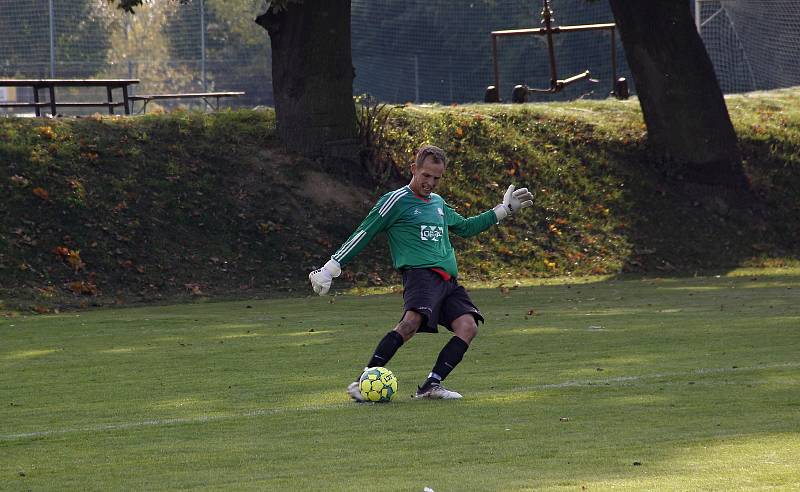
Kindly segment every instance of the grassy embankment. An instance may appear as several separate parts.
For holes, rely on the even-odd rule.
[[[204,298],[271,296],[306,290],[306,272],[321,263],[347,237],[378,196],[398,183],[374,183],[361,168],[338,174],[324,164],[283,154],[274,135],[274,115],[268,111],[238,111],[213,114],[181,113],[124,118],[99,117],[57,120],[1,119],[0,126],[0,299],[8,305],[45,312],[65,307]],[[418,144],[433,141],[448,150],[452,162],[440,193],[466,216],[496,205],[509,181],[536,189],[535,207],[493,231],[456,243],[465,279],[502,282],[512,278],[607,274],[633,272],[666,275],[725,270],[739,266],[797,265],[800,225],[800,102],[797,89],[728,98],[728,105],[738,133],[753,193],[736,197],[723,190],[688,184],[650,160],[638,101],[584,101],[546,104],[439,107],[408,106],[391,110],[382,158],[405,168]],[[336,288],[396,283],[383,241],[348,268]]]

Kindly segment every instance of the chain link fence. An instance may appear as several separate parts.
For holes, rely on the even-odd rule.
[[[266,32],[253,20],[268,7],[266,0],[194,0],[185,4],[173,1],[147,2],[130,16],[104,0],[0,0],[0,76],[24,78],[138,78],[142,82],[132,90],[141,93],[220,91],[246,91],[246,96],[224,101],[224,105],[249,107],[273,104],[269,40]],[[485,88],[494,82],[490,31],[540,27],[541,1],[452,0],[437,2],[418,0],[352,0],[352,45],[355,70],[354,94],[366,93],[389,103],[458,103],[482,101]],[[800,85],[800,2],[785,0],[693,0],[693,12],[725,93]],[[582,81],[555,95],[534,96],[532,100],[606,98],[611,88],[611,56],[609,32],[560,33],[554,37],[556,61],[560,78],[589,70],[598,83]],[[548,87],[550,74],[546,43],[542,36],[499,39],[500,92],[502,100],[509,100],[512,86]],[[554,26],[614,22],[607,3],[582,0],[553,0]],[[616,38],[618,76],[630,77],[620,40]],[[26,89],[0,89],[0,100],[24,99]]]

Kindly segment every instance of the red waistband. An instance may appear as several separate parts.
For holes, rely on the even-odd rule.
[[[452,277],[450,274],[443,270],[436,268],[429,269],[435,272],[441,276],[445,281],[449,281]]]

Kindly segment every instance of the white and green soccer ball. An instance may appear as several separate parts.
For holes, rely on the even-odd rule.
[[[359,380],[359,391],[366,401],[377,402],[390,402],[398,391],[398,382],[395,376],[389,369],[382,367],[372,367],[366,369],[362,374]]]

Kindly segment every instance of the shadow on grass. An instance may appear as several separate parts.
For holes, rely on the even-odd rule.
[[[800,174],[770,150],[770,142],[743,138],[740,144],[749,189],[745,190],[700,184],[684,181],[679,170],[653,162],[644,149],[632,155],[630,147],[610,142],[607,149],[616,164],[611,170],[621,182],[636,184],[627,188],[624,199],[629,216],[629,225],[625,234],[632,247],[632,253],[625,263],[622,272],[641,272],[680,276],[692,275],[698,272],[721,274],[741,266],[774,267],[797,265],[800,258]]]

